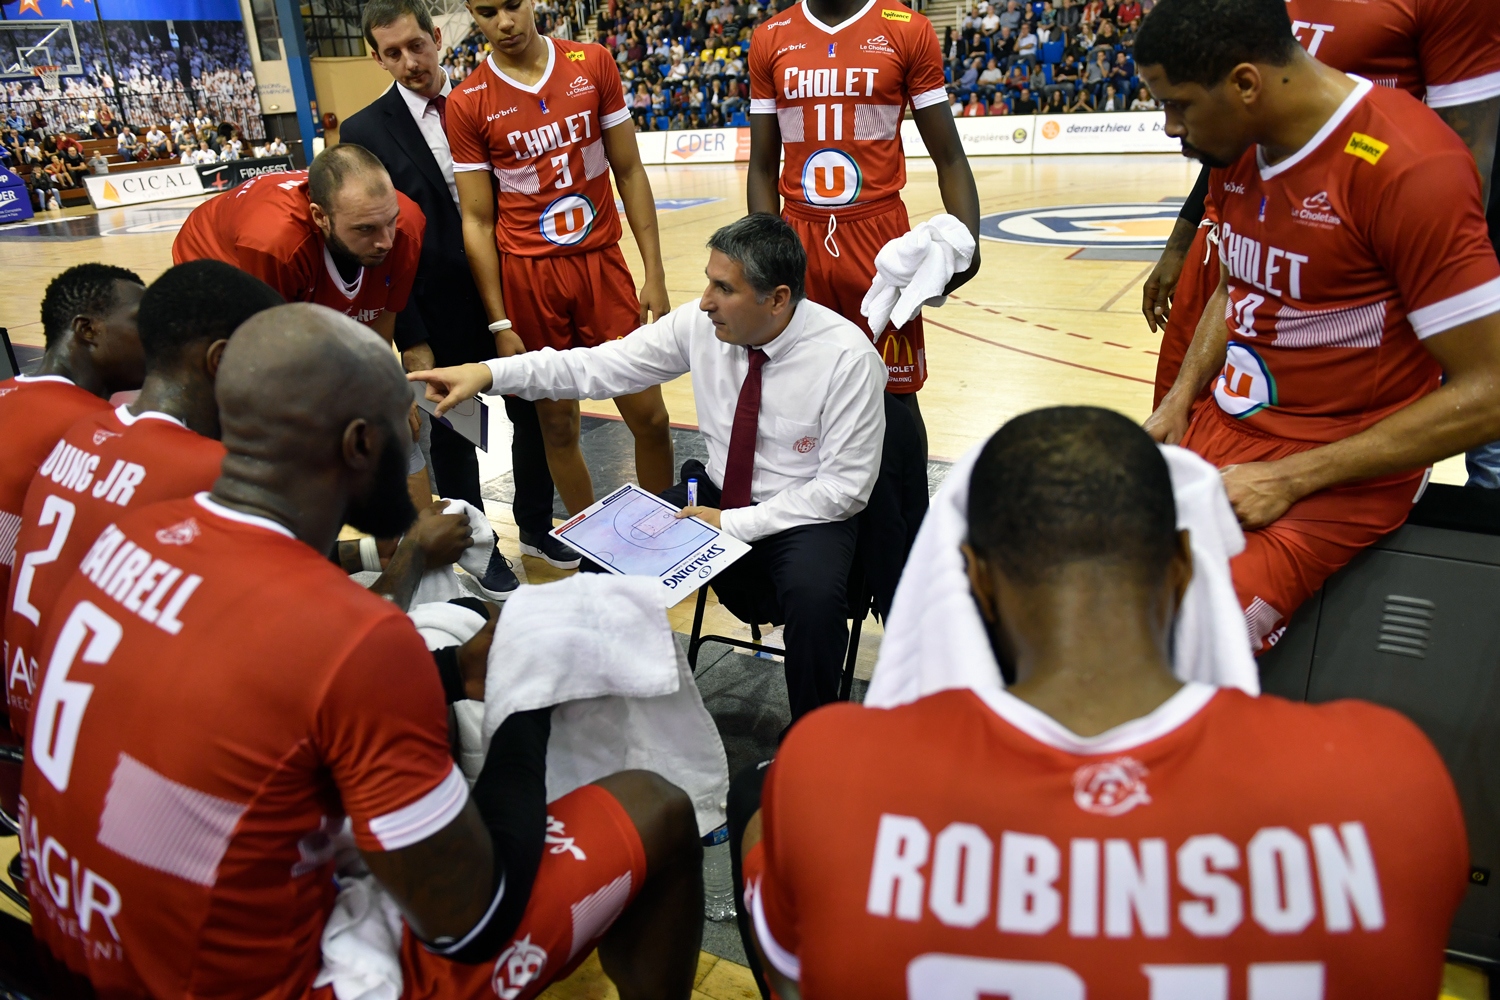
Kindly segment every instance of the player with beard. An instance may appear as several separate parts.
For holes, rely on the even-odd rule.
[[[1500,20],[1492,0],[1376,0],[1354,4],[1342,0],[1286,0],[1294,37],[1311,55],[1329,66],[1371,79],[1377,85],[1401,89],[1431,106],[1468,146],[1486,188],[1491,175],[1500,120]],[[1160,258],[1143,288],[1143,312],[1152,330],[1162,329],[1153,405],[1157,406],[1172,386],[1193,333],[1218,282],[1216,201],[1223,193],[1209,190],[1209,165],[1205,164]],[[1184,155],[1198,155],[1185,145]]]
[[[1145,426],[1159,440],[1188,447],[1223,469],[1223,483],[1246,534],[1246,548],[1230,565],[1255,649],[1273,643],[1296,608],[1354,555],[1403,523],[1434,462],[1500,437],[1500,267],[1489,241],[1472,154],[1442,119],[1409,95],[1323,65],[1295,44],[1284,0],[1162,0],[1143,24],[1135,51],[1142,78],[1166,108],[1166,131],[1215,165],[1210,181],[1220,208],[1221,280],[1215,295],[1227,303],[1200,322],[1176,382]],[[1213,402],[1193,407],[1205,388],[1212,388]]]
[[[344,523],[384,536],[404,531],[415,514],[404,488],[410,390],[388,345],[349,319],[317,305],[291,304],[262,312],[239,328],[225,350],[215,386],[226,458],[211,492],[131,510],[103,530],[62,592],[40,645],[42,669],[23,784],[23,846],[36,933],[57,994],[132,997],[234,995],[332,1000],[331,987],[313,987],[321,965],[320,939],[337,894],[329,834],[347,826],[368,868],[405,916],[400,952],[406,997],[531,997],[590,953],[595,944],[624,997],[689,997],[701,933],[701,856],[693,807],[684,793],[647,771],[617,773],[548,804],[544,790],[549,711],[513,714],[497,731],[472,790],[449,755],[443,682],[412,622],[394,606],[354,585],[324,557]],[[465,693],[481,695],[489,642],[470,642],[460,651]],[[542,854],[549,829],[574,849]]]
[[[306,171],[262,175],[195,208],[184,223],[171,248],[174,264],[204,258],[222,260],[263,280],[290,302],[311,302],[335,309],[371,327],[389,342],[393,342],[396,315],[406,308],[417,270],[426,220],[418,205],[396,190],[380,161],[362,147],[345,144],[324,150]]]
[[[140,387],[144,372],[136,321],[143,283],[132,270],[91,262],[67,269],[48,285],[41,306],[45,351],[37,373],[0,381],[0,505],[0,589],[9,589],[25,498],[34,475],[63,432],[84,415],[110,409],[106,401],[113,393]]]

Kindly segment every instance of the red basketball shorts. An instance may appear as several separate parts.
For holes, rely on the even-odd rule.
[[[636,896],[646,876],[646,858],[640,837],[624,808],[608,791],[588,784],[549,804],[546,843],[527,907],[515,935],[494,961],[474,965],[458,964],[425,951],[407,929],[402,942],[403,1000],[531,1000],[553,982],[566,978],[589,955],[614,921]],[[334,1000],[331,986],[313,990],[311,1000]]]
[[[630,271],[617,244],[606,249],[575,254],[528,257],[501,253],[502,290],[507,316],[529,352],[548,347],[561,350],[577,347],[592,347],[625,336],[640,326],[640,305]]]
[[[1246,550],[1231,560],[1231,576],[1257,653],[1275,643],[1294,611],[1332,575],[1361,551],[1402,525],[1425,484],[1429,470],[1424,469],[1341,486],[1318,492],[1294,504],[1281,518],[1265,528],[1246,532]],[[1237,422],[1211,401],[1197,408],[1181,444],[1221,468],[1238,463],[1272,461],[1311,449],[1318,444],[1271,437]]]
[[[799,202],[785,202],[784,217],[801,239],[808,256],[806,290],[808,298],[845,316],[870,335],[888,367],[887,391],[898,394],[915,392],[923,386],[927,376],[923,327],[920,313],[900,329],[889,327],[875,334],[859,310],[876,274],[875,257],[886,243],[911,231],[907,212],[899,196],[837,210],[822,209]]]
[[[1217,228],[1206,221],[1199,226],[1189,247],[1173,298],[1168,321],[1165,327],[1157,363],[1153,401],[1153,409],[1160,405],[1162,399],[1174,384],[1207,302],[1217,288],[1220,277],[1219,261],[1214,249],[1217,237],[1209,237]]]

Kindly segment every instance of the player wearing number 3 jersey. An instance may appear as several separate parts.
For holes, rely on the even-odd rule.
[[[621,337],[669,311],[652,192],[643,168],[615,63],[603,46],[553,39],[537,32],[532,0],[470,0],[469,11],[493,48],[490,56],[449,95],[445,115],[470,267],[490,320],[500,358],[545,348],[592,347]],[[578,445],[580,413],[577,401],[537,400],[549,467],[567,509],[574,514],[593,502],[592,483]],[[638,482],[655,493],[674,482],[668,416],[658,387],[620,397],[615,402],[635,438]],[[644,289],[639,300],[619,244],[622,229],[609,179],[612,168],[645,268]]]
[[[875,256],[885,244],[911,230],[900,192],[907,182],[900,124],[908,106],[937,171],[945,209],[978,234],[978,195],[949,110],[941,54],[931,22],[895,0],[804,0],[755,29],[749,57],[752,143],[748,188],[749,211],[776,213],[783,198],[785,218],[799,233],[808,255],[807,296],[867,328],[859,307],[875,276]],[[915,395],[928,377],[922,321],[919,314],[901,329],[867,330],[888,367],[888,391],[901,396],[921,421]],[[954,277],[950,290],[978,272],[977,251],[969,270]]]
[[[962,493],[937,497],[934,510],[965,512],[964,553],[914,553],[896,601],[869,699],[883,708],[836,705],[817,710],[792,728],[764,780],[760,818],[746,827],[745,891],[757,942],[781,998],[902,1000],[1413,1000],[1438,993],[1447,931],[1467,884],[1467,853],[1462,813],[1444,763],[1415,725],[1393,711],[1352,700],[1311,706],[1173,678],[1170,651],[1175,618],[1194,569],[1187,532],[1178,532],[1171,477],[1160,449],[1124,416],[1096,408],[1058,407],[1018,416],[950,479]],[[912,574],[947,597],[913,600]],[[972,678],[965,687],[914,697],[959,677]]]
[[[1436,114],[1407,94],[1325,67],[1296,45],[1283,0],[1164,0],[1145,21],[1136,49],[1142,77],[1166,106],[1168,132],[1212,167],[1211,192],[1219,211],[1221,283],[1210,305],[1225,320],[1201,323],[1175,384],[1146,425],[1159,440],[1182,443],[1224,469],[1224,483],[1248,538],[1231,566],[1255,648],[1274,642],[1296,608],[1351,557],[1403,523],[1433,462],[1500,437],[1500,404],[1491,387],[1500,375],[1500,266],[1489,243],[1474,161],[1461,141]],[[1211,383],[1213,402],[1189,414],[1195,397]]]

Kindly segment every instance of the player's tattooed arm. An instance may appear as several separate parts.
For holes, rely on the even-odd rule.
[[[1144,428],[1158,443],[1178,444],[1186,431],[1194,402],[1212,378],[1222,371],[1227,351],[1228,330],[1224,318],[1228,295],[1226,282],[1221,268],[1220,284],[1205,305],[1176,381],[1154,413],[1145,421]]]
[[[653,320],[660,320],[670,309],[660,248],[660,238],[654,199],[649,179],[640,159],[633,120],[628,120],[604,131],[603,138],[606,154],[617,182],[627,219],[644,263],[643,287],[639,295],[641,306],[639,322],[646,325],[648,312]]]
[[[500,272],[499,252],[495,240],[495,224],[496,202],[488,171],[461,171],[454,175],[459,196],[464,246],[474,282],[484,304],[488,319],[492,323],[506,318]],[[495,334],[497,355],[505,357],[524,352],[525,348],[514,330],[506,330]]]
[[[446,827],[432,836],[409,847],[389,852],[362,852],[362,856],[380,884],[391,893],[418,939],[429,942],[463,938],[484,919],[492,901],[495,882],[495,862],[492,838],[471,798],[456,818]]]
[[[777,186],[780,168],[781,138],[777,116],[773,114],[750,114],[751,145],[747,179],[747,210],[749,214],[766,213],[779,215],[781,207]]]
[[[969,269],[954,275],[945,289],[945,293],[950,293],[971,279],[980,268],[979,229],[980,209],[976,184],[967,158],[964,153],[950,109],[945,102],[913,110],[913,117],[937,172],[941,197],[946,211],[960,220],[970,231],[977,243]]]
[[[1480,175],[1482,191],[1482,204],[1489,205],[1490,187],[1497,143],[1497,133],[1500,129],[1500,95],[1482,101],[1434,109],[1460,137],[1468,147],[1475,160]]]

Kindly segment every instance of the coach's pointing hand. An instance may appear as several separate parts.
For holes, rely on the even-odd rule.
[[[492,373],[487,365],[478,363],[411,372],[407,376],[408,381],[426,383],[425,398],[438,404],[435,409],[436,415],[441,416],[461,402],[489,389],[492,383]]]

